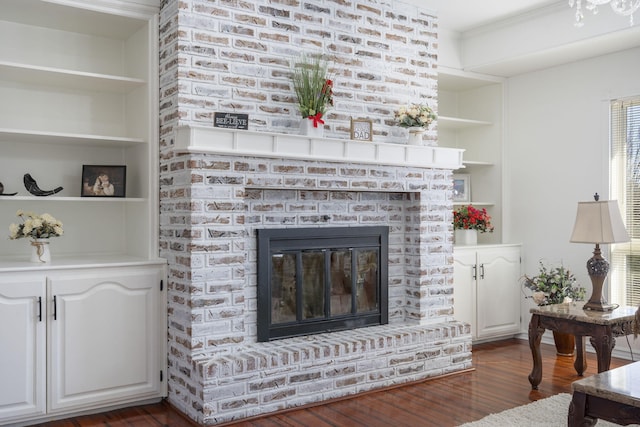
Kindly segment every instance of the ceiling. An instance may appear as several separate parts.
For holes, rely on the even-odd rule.
[[[547,6],[561,1],[566,4],[566,0],[402,0],[403,2],[433,11],[439,18],[439,26],[452,31],[463,32],[501,20],[509,17],[528,12],[537,8]],[[568,17],[572,19],[572,15],[567,4]]]
[[[628,18],[614,14],[608,4],[599,7],[600,13],[596,16],[585,10],[584,27],[578,28],[574,27],[575,9],[570,8],[567,0],[395,0],[420,8],[438,17],[438,26],[440,33],[440,56],[446,65],[470,71],[498,76],[507,77],[551,67],[569,62],[582,60],[640,46],[640,23],[630,27]],[[458,64],[452,64],[445,56],[452,48],[459,54]],[[640,10],[635,18],[640,22]]]

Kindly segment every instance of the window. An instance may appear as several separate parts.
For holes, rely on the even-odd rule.
[[[621,212],[628,232],[631,238],[631,242],[612,246],[610,276],[612,297],[611,302],[625,305],[636,306],[640,305],[640,97],[611,101],[611,168],[612,198],[619,201]]]

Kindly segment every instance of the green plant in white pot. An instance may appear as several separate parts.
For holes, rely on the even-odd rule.
[[[535,276],[524,276],[524,286],[532,292],[531,298],[539,306],[568,303],[584,300],[586,291],[583,287],[579,286],[574,275],[562,265],[548,267],[540,260],[538,274]],[[557,354],[564,356],[572,356],[575,348],[575,337],[569,334],[565,334],[553,331],[554,339],[556,346]]]

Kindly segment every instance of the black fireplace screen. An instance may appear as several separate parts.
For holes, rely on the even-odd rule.
[[[383,324],[388,323],[387,261],[388,257],[388,227],[370,227],[263,229],[258,230],[258,341],[268,341],[274,339]]]

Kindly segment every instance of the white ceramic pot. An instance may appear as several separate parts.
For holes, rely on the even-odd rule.
[[[454,229],[454,242],[456,245],[469,246],[473,246],[477,245],[477,235],[478,231],[470,229]]]
[[[426,130],[422,127],[411,127],[409,128],[408,129],[408,133],[409,137],[408,142],[409,145],[423,145],[423,136]]]
[[[30,261],[33,263],[51,263],[51,255],[49,245],[49,239],[36,239],[31,242],[31,256]]]
[[[323,138],[324,134],[324,125],[318,123],[317,127],[314,127],[314,120],[307,118],[302,118],[300,126],[300,134],[314,138]]]

